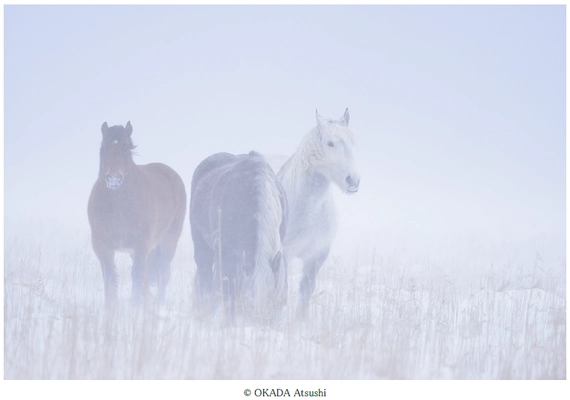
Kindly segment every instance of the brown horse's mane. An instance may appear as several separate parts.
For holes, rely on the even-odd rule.
[[[103,139],[101,143],[101,148],[106,143],[111,141],[118,140],[124,138],[128,139],[129,143],[128,147],[132,154],[137,154],[133,151],[137,146],[133,142],[131,137],[125,133],[125,128],[121,125],[116,125],[109,127],[107,133]]]

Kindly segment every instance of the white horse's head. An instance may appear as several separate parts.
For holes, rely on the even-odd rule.
[[[318,112],[316,112],[317,125],[316,130],[316,137],[319,143],[314,143],[321,148],[316,152],[318,155],[313,165],[325,176],[337,184],[342,191],[348,194],[353,194],[358,191],[360,182],[360,175],[356,169],[353,152],[355,143],[354,136],[348,127],[349,120],[350,119],[348,107],[341,119],[337,121],[322,118]]]

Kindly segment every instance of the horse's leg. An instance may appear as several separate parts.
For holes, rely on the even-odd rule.
[[[213,302],[213,290],[214,276],[213,272],[214,256],[214,252],[205,241],[198,237],[194,237],[194,257],[197,267],[195,279],[194,290],[196,294],[196,298],[199,308],[203,308],[208,303],[212,308]],[[209,311],[213,311],[211,308]]]
[[[147,259],[148,281],[150,286],[157,286],[157,301],[159,305],[164,304],[165,294],[167,284],[170,278],[170,259],[166,258],[165,252],[162,246],[159,245],[151,251]]]
[[[236,307],[241,307],[242,305],[238,303],[240,299],[240,277],[235,269],[239,262],[238,259],[232,251],[226,251],[222,250],[222,287],[224,311],[226,320],[228,323],[233,324],[235,320]]]
[[[148,278],[150,286],[154,286],[158,285],[159,279],[159,271],[161,267],[161,255],[160,246],[156,246],[149,254],[147,260]]]
[[[164,304],[166,288],[170,279],[171,271],[171,264],[176,252],[178,243],[183,227],[185,212],[185,201],[183,206],[180,210],[173,223],[166,233],[160,244],[156,248],[156,260],[153,266],[155,270],[157,281],[157,296],[159,304]]]
[[[231,324],[234,322],[238,288],[237,287],[238,283],[235,277],[226,277],[225,275],[222,281],[223,287],[223,304],[226,321]]]
[[[315,255],[309,258],[303,259],[303,277],[300,284],[300,307],[302,312],[305,312],[308,307],[311,297],[315,289],[316,283],[316,278],[319,270],[324,262],[327,258],[329,253],[329,248],[327,247],[319,252]]]
[[[170,263],[172,259],[162,246],[158,246],[154,251],[153,249],[152,267],[149,264],[149,268],[152,268],[155,276],[153,278],[155,279],[157,286],[157,300],[160,305],[164,304],[165,298],[166,288],[170,278],[171,269],[170,268]]]
[[[177,235],[167,235],[165,238],[153,252],[153,261],[152,268],[153,268],[157,284],[157,299],[159,304],[164,304],[165,298],[166,288],[169,282],[171,274],[171,263],[174,257],[176,251],[179,234]]]
[[[132,276],[132,304],[136,306],[140,306],[143,300],[147,298],[149,291],[148,292],[149,283],[147,263],[149,256],[148,250],[145,248],[134,249],[133,257]]]
[[[101,266],[104,285],[105,301],[107,307],[111,307],[115,305],[118,297],[118,281],[116,267],[114,260],[114,250],[101,246],[94,245],[94,250],[100,262]]]

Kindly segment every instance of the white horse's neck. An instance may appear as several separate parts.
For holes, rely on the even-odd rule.
[[[332,181],[327,177],[320,172],[319,172],[317,167],[311,165],[302,176],[300,180],[300,190],[302,193],[302,195],[317,198],[321,197],[328,193],[331,186]]]
[[[298,197],[318,197],[327,193],[330,190],[331,180],[321,173],[316,166],[298,157],[296,153],[285,163],[281,178],[285,191],[286,191],[290,202],[294,201]]]
[[[324,249],[328,249],[336,231],[336,208],[331,189],[331,180],[318,170],[317,166],[311,165],[300,174],[296,173],[293,156],[286,164],[281,178],[283,186],[286,192],[289,205],[289,219],[286,237],[284,243],[286,257],[290,258],[299,257],[308,257],[314,252],[318,253]]]

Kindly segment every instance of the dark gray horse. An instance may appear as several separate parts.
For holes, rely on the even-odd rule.
[[[287,275],[282,255],[282,240],[285,234],[287,215],[287,201],[285,192],[271,167],[260,154],[253,151],[246,155],[235,155],[227,153],[217,153],[203,160],[196,169],[192,178],[190,209],[190,224],[194,247],[194,256],[197,266],[195,281],[196,301],[199,308],[211,316],[223,298],[225,316],[232,320],[236,314],[270,321],[285,303],[287,291]]]

